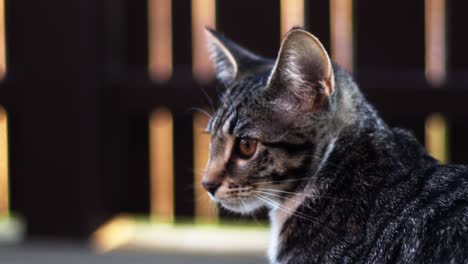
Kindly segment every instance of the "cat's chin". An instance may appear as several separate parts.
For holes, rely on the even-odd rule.
[[[233,212],[243,214],[245,215],[250,214],[263,207],[264,203],[262,201],[256,200],[247,200],[243,201],[229,202],[224,201],[220,201],[221,206],[226,209]]]

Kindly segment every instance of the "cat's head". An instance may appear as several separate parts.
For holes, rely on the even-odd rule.
[[[261,57],[239,46],[215,31],[207,30],[210,51],[215,65],[217,78],[225,87],[220,106],[211,119],[207,128],[211,135],[210,158],[204,174],[203,185],[213,198],[226,208],[236,212],[247,213],[268,204],[273,205],[289,190],[302,183],[303,177],[310,177],[310,170],[320,165],[320,157],[316,158],[318,148],[323,148],[316,138],[327,138],[327,123],[333,108],[333,97],[335,86],[333,66],[325,49],[316,37],[301,29],[293,29],[286,34],[282,41],[277,60],[272,60]]]

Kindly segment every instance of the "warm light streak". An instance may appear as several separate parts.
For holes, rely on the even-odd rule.
[[[159,220],[168,221],[173,221],[174,217],[174,183],[173,160],[173,121],[171,113],[167,108],[161,108],[154,111],[151,115],[149,125],[150,147],[150,177],[151,217]]]
[[[297,26],[304,27],[304,0],[281,0],[280,4],[281,14],[281,37],[293,27]]]
[[[267,248],[269,241],[269,232],[267,226],[248,226],[242,225],[232,226],[228,225],[190,224],[165,224],[154,222],[137,221],[127,216],[120,216],[113,219],[98,229],[92,237],[93,244],[99,252],[104,253],[115,250],[121,250],[126,251],[130,250],[147,251],[152,253],[159,252],[174,254],[180,253],[187,254],[220,255],[263,256]]]
[[[8,125],[7,114],[4,108],[0,106],[0,216],[9,216],[9,174],[8,161],[9,163],[8,156]]]
[[[354,63],[353,58],[353,0],[330,0],[330,26],[331,32],[330,36],[331,40],[331,56],[334,61],[349,71],[352,71]]]
[[[194,145],[194,165],[195,169],[194,175],[195,197],[195,216],[197,221],[204,222],[210,222],[217,221],[218,217],[216,205],[212,202],[207,193],[201,186],[202,177],[204,168],[206,166],[209,156],[210,135],[203,133],[208,121],[208,117],[201,113],[195,113],[193,123]]]
[[[148,36],[149,42],[149,73],[151,78],[156,81],[166,81],[171,77],[172,73],[172,18],[171,14],[172,10],[171,4],[171,0],[148,0],[148,8],[149,12],[148,16],[149,22],[148,28],[149,28]]]
[[[125,216],[120,216],[113,219],[99,228],[92,236],[91,238],[97,250],[101,253],[106,253],[116,249],[118,249],[128,244],[135,232],[135,224],[131,217]]]
[[[436,113],[431,115],[426,119],[425,128],[426,147],[429,153],[435,158],[443,163],[447,163],[449,159],[448,154],[448,135],[447,122],[445,118],[440,114]]]
[[[5,0],[0,0],[0,79],[3,79],[5,75],[7,70],[6,55],[6,43],[5,22]]]
[[[446,34],[446,0],[425,0],[425,75],[428,82],[434,87],[440,86],[445,82],[447,73]],[[425,131],[426,129],[426,146],[430,154],[443,163],[447,163],[449,159],[448,138],[448,124],[446,118],[440,114],[436,113],[429,116],[426,120]]]
[[[193,50],[192,48],[193,56],[193,73],[196,80],[203,83],[211,81],[214,76],[214,69],[208,53],[205,35],[205,26],[214,29],[216,28],[216,0],[192,0],[192,40]]]
[[[425,0],[425,38],[426,50],[425,55],[426,63],[425,72],[427,81],[434,86],[440,86],[446,80],[446,5],[445,0]]]

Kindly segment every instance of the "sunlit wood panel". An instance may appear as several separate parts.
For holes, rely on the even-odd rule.
[[[193,73],[196,80],[202,83],[210,82],[214,76],[214,69],[208,53],[205,35],[205,26],[214,29],[216,28],[216,0],[192,0],[192,25],[193,65]]]
[[[152,114],[149,121],[150,151],[150,177],[151,217],[158,220],[167,221],[172,221],[174,218],[174,185],[173,152],[173,120],[171,112],[165,108],[161,108],[155,110]]]
[[[8,125],[7,114],[4,108],[0,106],[0,216],[9,215],[9,182],[8,178],[9,174],[8,167]]]
[[[195,113],[193,121],[194,149],[194,168],[195,204],[195,208],[196,220],[205,222],[210,221],[212,222],[217,221],[218,215],[216,205],[212,203],[206,191],[201,186],[202,177],[204,168],[206,166],[209,156],[210,135],[203,132],[208,122],[208,117],[201,113]]]
[[[353,0],[330,0],[330,23],[331,55],[332,59],[349,71],[353,70],[354,63],[353,52]]]
[[[171,5],[171,0],[148,0],[148,8],[149,12],[148,16],[149,22],[148,28],[149,50],[148,52],[149,56],[148,60],[149,62],[149,73],[151,78],[156,81],[166,81],[171,77],[173,68],[172,63],[172,18],[171,14],[172,10]]]
[[[425,54],[425,72],[427,81],[434,86],[438,86],[442,85],[446,78],[446,66],[447,62],[446,53],[446,4],[445,0],[425,0],[425,43],[426,47]]]
[[[281,37],[293,27],[297,26],[304,27],[304,0],[281,0],[280,4],[281,16]]]
[[[431,115],[426,119],[425,128],[426,147],[429,153],[438,160],[443,163],[447,163],[449,159],[448,152],[449,154],[448,145],[448,128],[446,119],[440,114],[436,113]]]

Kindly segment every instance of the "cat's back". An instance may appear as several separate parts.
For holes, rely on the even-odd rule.
[[[332,162],[350,157],[351,166],[341,166],[343,170],[337,170],[341,178],[353,179],[354,184],[343,187],[353,199],[357,199],[361,202],[362,208],[343,203],[326,201],[329,207],[333,206],[337,221],[328,223],[316,230],[340,230],[344,233],[331,242],[330,250],[324,250],[323,246],[329,240],[321,240],[308,256],[321,256],[330,263],[338,259],[347,259],[351,262],[362,263],[468,263],[468,166],[460,165],[443,165],[428,155],[424,148],[410,132],[397,128],[390,128],[383,131],[354,138],[355,142],[349,144],[350,148],[364,150],[353,156],[352,151],[346,149],[339,155],[335,156]],[[335,191],[326,195],[337,197],[342,191]],[[346,228],[336,223],[348,223]],[[350,225],[352,219],[358,219]]]
[[[468,263],[468,167],[457,165],[438,165],[427,175],[419,175],[427,180],[415,190],[415,196],[401,211],[400,217],[404,219],[402,224],[396,228],[398,232],[391,244],[394,252],[386,257],[396,263]],[[405,214],[405,210],[412,212]]]
[[[385,259],[390,263],[468,263],[468,166],[460,165],[442,165],[423,153],[413,137],[406,132],[398,129],[393,131],[397,138],[396,142],[401,150],[405,151],[406,155],[399,153],[410,162],[420,165],[410,169],[405,177],[408,181],[404,197],[400,197],[398,208],[394,211],[394,215],[388,215],[387,222],[372,247],[367,259],[370,264],[374,260]],[[393,199],[388,196],[387,199]],[[420,162],[416,162],[418,158]]]
[[[439,165],[434,172],[429,178],[426,187],[423,191],[426,197],[426,203],[421,209],[421,217],[425,222],[425,227],[422,231],[425,236],[425,253],[441,260],[451,260],[458,255],[458,260],[452,263],[468,263],[468,166],[456,165]]]

